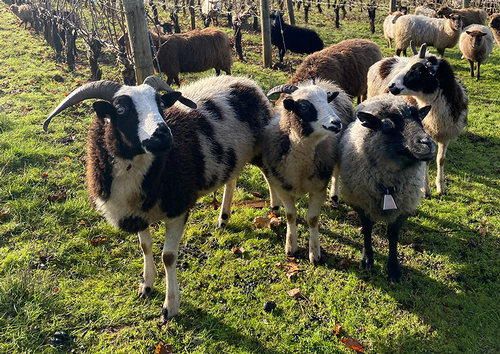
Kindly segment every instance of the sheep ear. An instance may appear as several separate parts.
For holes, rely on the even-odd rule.
[[[336,91],[334,92],[327,92],[327,99],[328,103],[332,102],[339,94],[341,92]]]
[[[181,92],[175,91],[173,92],[168,92],[161,96],[161,99],[165,106],[165,108],[168,108],[175,104],[175,103],[181,96],[182,95]]]
[[[372,129],[377,129],[380,123],[380,120],[375,116],[369,113],[361,111],[357,113],[357,117],[361,122],[361,124],[365,127]]]
[[[293,99],[289,98],[287,98],[283,100],[283,107],[287,110],[289,111],[293,111],[295,107],[295,103]]]
[[[467,35],[470,35],[471,33],[472,32],[468,30],[466,31],[465,31]]]
[[[95,101],[93,104],[93,108],[99,118],[103,119],[107,118],[110,119],[115,116],[116,116],[116,110],[114,106],[108,102],[106,101]]]
[[[419,116],[422,121],[427,115],[431,109],[432,108],[430,104],[419,109]]]

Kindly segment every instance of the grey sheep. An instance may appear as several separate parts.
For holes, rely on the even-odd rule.
[[[480,77],[480,66],[487,58],[493,49],[494,41],[492,33],[487,26],[473,24],[465,28],[460,38],[459,45],[460,51],[462,52],[463,56],[470,64],[470,73],[471,77],[474,77],[474,62],[476,62],[476,81],[479,81]]]
[[[498,45],[500,46],[500,13],[495,13],[490,16],[490,21],[489,25],[491,29],[493,35]]]
[[[403,16],[403,13],[399,11],[395,11],[397,12],[391,12],[385,19],[383,25],[384,38],[387,40],[388,44],[388,48],[392,48],[392,39],[394,39],[394,34],[395,24],[397,20],[399,17]]]
[[[313,265],[318,264],[321,257],[318,226],[320,210],[326,198],[326,191],[335,166],[338,162],[334,154],[338,139],[338,134],[343,126],[342,121],[351,121],[353,114],[352,101],[343,90],[333,83],[319,79],[315,79],[293,85],[281,85],[270,90],[268,94],[285,93],[284,99],[277,104],[275,117],[265,129],[263,141],[263,170],[271,191],[271,203],[273,211],[277,211],[282,200],[286,213],[287,227],[285,253],[290,256],[298,251],[296,230],[297,212],[295,204],[296,198],[306,194],[310,195],[307,219],[310,233],[309,242],[309,260]]]
[[[395,35],[396,49],[396,56],[402,53],[406,57],[406,50],[409,46],[412,40],[417,47],[423,44],[434,46],[440,55],[444,56],[445,49],[454,47],[458,42],[462,28],[461,15],[452,14],[445,19],[433,18],[429,18],[424,16],[408,15],[400,17],[396,23]]]
[[[372,229],[374,222],[387,222],[387,237],[389,241],[389,256],[387,266],[387,273],[391,281],[401,281],[401,276],[397,248],[399,232],[408,217],[413,215],[422,195],[421,188],[424,179],[425,161],[432,159],[436,148],[431,138],[423,129],[422,120],[430,110],[429,106],[418,108],[410,104],[405,100],[386,93],[369,99],[360,104],[356,110],[356,119],[345,131],[338,146],[340,150],[340,174],[342,181],[342,197],[358,214],[361,220],[364,245],[361,260],[362,269],[370,270],[374,262],[372,243]]]
[[[468,8],[458,9],[453,9],[447,6],[443,6],[438,9],[437,14],[438,16],[443,17],[449,16],[452,14],[457,14],[462,16],[462,24],[463,28],[464,28],[472,24],[478,24],[485,25],[487,20],[487,15],[485,11],[481,9],[472,9]]]
[[[431,8],[423,6],[417,6],[415,9],[415,15],[425,16],[427,17],[434,18],[438,18],[438,16],[435,10]]]
[[[304,60],[288,83],[294,85],[300,82],[315,78],[321,78],[332,81],[339,85],[347,94],[353,97],[358,97],[358,102],[361,102],[365,97],[367,90],[367,73],[370,66],[376,62],[382,59],[382,54],[378,45],[371,41],[363,39],[347,39],[322,50],[309,55]]]
[[[24,25],[25,30],[29,22],[33,27],[33,20],[34,22],[33,13],[33,7],[30,5],[25,4],[21,5],[11,5],[10,8],[11,12],[15,14],[21,21],[21,24],[25,24]]]

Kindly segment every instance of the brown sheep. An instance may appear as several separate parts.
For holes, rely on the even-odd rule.
[[[157,57],[160,68],[159,70],[156,58],[153,58],[153,64],[156,71],[161,71],[167,75],[167,82],[170,86],[174,80],[180,87],[179,73],[188,72],[202,72],[210,69],[214,67],[218,76],[223,69],[229,76],[231,73],[231,66],[233,61],[229,39],[226,33],[218,29],[212,28],[207,28],[200,30],[194,30],[186,33],[161,36],[155,33],[151,33],[154,43],[157,49]]]
[[[472,9],[468,8],[460,9],[453,9],[447,6],[443,6],[437,10],[437,15],[441,17],[448,16],[452,14],[457,14],[462,16],[462,29],[472,24],[477,24],[486,25],[487,15],[485,11],[481,9]]]
[[[11,5],[10,8],[11,12],[15,14],[21,21],[21,26],[24,22],[24,28],[26,29],[28,22],[33,26],[33,9],[30,5],[24,4],[22,5]]]
[[[489,26],[490,26],[492,33],[498,45],[500,46],[500,14],[498,13],[491,15],[490,20]]]
[[[308,79],[319,78],[330,80],[336,83],[349,95],[353,97],[358,97],[358,103],[365,98],[367,90],[367,73],[370,66],[376,62],[382,59],[382,54],[378,45],[371,41],[363,39],[348,39],[307,56],[288,83],[294,85],[299,83]]]

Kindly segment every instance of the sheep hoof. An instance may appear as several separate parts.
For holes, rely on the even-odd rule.
[[[310,263],[315,267],[319,265],[320,263],[321,257],[320,255],[316,256],[315,255],[311,253],[309,256]]]
[[[143,284],[141,284],[139,288],[138,295],[139,298],[146,298],[149,293],[151,293],[152,288],[150,286],[146,286]]]
[[[388,273],[389,279],[391,282],[392,283],[401,283],[402,276],[401,271],[399,265],[395,265],[397,266],[389,267],[388,268]]]
[[[168,309],[166,308],[162,308],[162,312],[160,320],[160,326],[166,325],[171,319],[171,316],[169,319],[168,313]]]
[[[333,208],[338,208],[339,197],[336,195],[335,195],[330,198],[330,206]]]
[[[216,227],[218,229],[225,229],[227,225],[225,224],[227,223],[218,221]]]
[[[361,268],[366,271],[370,271],[372,266],[374,262],[373,259],[369,259],[367,256],[363,256],[361,259]]]

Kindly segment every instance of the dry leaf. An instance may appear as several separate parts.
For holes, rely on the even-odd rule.
[[[300,290],[300,288],[296,288],[287,291],[288,295],[294,299],[298,299],[305,298],[301,293]]]
[[[61,203],[65,201],[66,201],[67,195],[66,196],[66,191],[62,191],[58,193],[60,194],[51,195],[47,196],[48,201],[50,202],[54,202]]]
[[[356,218],[358,217],[358,213],[355,211],[349,211],[347,214],[348,217],[352,216]]]
[[[255,217],[253,221],[255,227],[260,228],[268,227],[271,217]]]
[[[486,227],[480,227],[479,230],[479,234],[481,237],[485,237],[487,232],[487,231]]]
[[[252,192],[252,195],[258,198],[263,198],[262,194],[257,192]]]
[[[156,348],[155,350],[155,354],[172,354],[173,352],[172,344],[165,344],[164,342],[160,342]]]
[[[97,246],[97,245],[106,241],[106,238],[99,237],[94,239],[93,239],[90,241],[92,245],[93,246]]]
[[[0,219],[5,218],[7,218],[9,215],[9,210],[11,209],[7,209],[7,210],[0,211]]]
[[[281,225],[282,219],[281,217],[277,217],[273,216],[275,217],[271,217],[269,221],[268,227],[272,229],[275,228],[277,228]]]
[[[48,178],[48,175],[44,173],[45,174],[42,174],[41,178],[43,182],[46,182]]]
[[[246,201],[236,202],[232,204],[239,207],[243,207],[260,208],[258,209],[263,208],[269,206],[270,202],[270,200],[248,200]]]
[[[300,271],[298,264],[298,262],[296,258],[288,258],[287,263],[285,264],[281,263],[283,262],[279,262],[274,266],[277,268],[285,271],[285,274],[289,280],[294,276]]]
[[[338,324],[334,326],[334,334],[335,336],[339,335],[342,330],[343,329],[342,324]]]
[[[350,335],[347,335],[347,338],[343,338],[339,340],[345,345],[345,346],[358,352],[362,353],[364,352],[364,348],[362,344],[356,339]]]
[[[232,253],[235,254],[241,254],[245,253],[245,249],[244,248],[240,246],[241,247],[236,247],[232,249]]]

